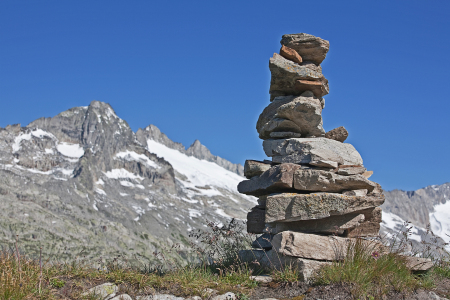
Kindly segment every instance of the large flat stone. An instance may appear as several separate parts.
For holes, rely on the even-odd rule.
[[[271,72],[270,94],[285,95],[298,95],[302,93],[296,88],[297,81],[301,80],[322,81],[326,85],[326,89],[329,90],[327,81],[322,74],[307,67],[293,62],[285,58],[278,54],[274,53],[273,57],[269,61],[269,68]]]
[[[328,218],[288,222],[280,222],[270,223],[271,227],[276,227],[270,231],[273,233],[278,233],[290,230],[290,231],[308,233],[316,233],[331,234],[340,235],[344,234],[347,230],[355,228],[365,221],[365,215],[361,213],[356,212],[356,213],[334,216],[326,217]]]
[[[347,250],[353,246],[356,242],[356,239],[345,238],[336,236],[325,236],[288,231],[284,231],[275,235],[272,240],[273,251],[274,250],[282,255],[316,260],[329,261],[341,260],[347,255]],[[375,241],[370,241],[362,240],[360,241],[366,247],[372,251],[382,251],[383,245]]]
[[[280,194],[270,195],[266,197],[265,223],[288,221],[295,221],[327,218],[334,215],[342,215],[352,213],[363,210],[378,207],[384,203],[384,196],[381,194],[370,194],[366,196],[348,196],[340,194],[330,193],[298,194],[292,193],[282,193]]]
[[[360,155],[352,145],[347,143],[343,143],[333,140],[321,137],[317,138],[296,138],[275,140],[271,139],[263,141],[263,147],[267,156],[272,157],[272,161],[280,163],[308,163],[316,161],[331,161],[336,162],[340,165],[363,165],[363,161]]]
[[[366,189],[370,192],[374,189],[376,185],[361,175],[340,175],[333,172],[309,169],[298,169],[294,171],[293,185],[294,189],[303,191],[326,192],[340,192],[348,190],[353,190]]]
[[[345,176],[334,173],[336,172],[314,169],[301,169],[305,167],[297,164],[285,163],[273,166],[259,176],[255,176],[248,180],[243,181],[238,184],[238,191],[244,194],[256,196],[261,196],[270,194],[276,192],[287,192],[297,190],[302,191],[325,192],[339,192],[351,190],[359,190],[364,189],[370,192],[376,187],[376,184],[368,180],[363,176],[358,174]]]
[[[296,34],[287,34],[282,36],[282,40],[279,42],[283,45],[293,49],[303,58],[303,61],[311,61],[318,65],[324,60],[329,49],[329,42],[318,37],[309,34],[301,33]]]
[[[238,191],[244,194],[257,196],[266,195],[278,191],[289,190],[293,188],[293,183],[294,173],[302,166],[295,164],[280,164],[272,167],[263,173],[259,176],[254,177],[249,180],[242,181],[238,185]]]
[[[267,139],[271,138],[271,133],[276,132],[291,132],[300,133],[302,137],[320,136],[324,136],[325,132],[323,128],[322,114],[322,106],[320,100],[314,97],[292,96],[279,96],[265,108],[259,117],[256,127],[257,130],[261,139]]]
[[[273,250],[268,251],[260,250],[240,250],[239,253],[239,257],[241,261],[249,263],[253,265],[252,263],[257,262],[258,266],[264,270],[270,271],[271,270],[281,270],[285,268],[295,268],[298,272],[299,276],[299,280],[307,282],[311,280],[314,275],[322,266],[330,264],[330,262],[319,261],[301,258],[285,256],[278,253]]]

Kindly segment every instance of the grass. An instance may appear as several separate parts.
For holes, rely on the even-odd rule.
[[[334,262],[331,265],[323,267],[316,276],[316,284],[347,283],[352,284],[352,294],[359,299],[370,299],[370,297],[375,297],[380,299],[393,290],[399,292],[410,292],[418,288],[429,288],[431,287],[426,280],[412,274],[406,266],[406,262],[404,258],[395,253],[387,253],[383,255],[373,249],[369,246],[363,243],[361,239],[357,239],[356,242],[349,244],[345,258],[343,260]]]
[[[91,263],[80,259],[67,263],[44,262],[19,255],[18,247],[12,251],[0,251],[0,299],[18,300],[25,299],[99,299],[96,295],[81,296],[83,292],[94,286],[107,282],[114,283],[119,286],[119,293],[126,293],[133,297],[159,291],[185,297],[197,295],[203,298],[207,296],[207,289],[215,289],[220,293],[233,292],[241,299],[246,299],[259,284],[249,278],[257,274],[257,270],[247,264],[240,262],[237,256],[237,251],[244,248],[253,237],[243,234],[236,224],[231,223],[222,228],[210,223],[210,231],[193,233],[193,237],[200,242],[192,246],[198,253],[198,262],[183,266],[164,258],[162,253],[154,254],[161,256],[165,266],[133,265],[121,256],[108,261],[100,260],[100,267],[94,269]],[[315,285],[337,284],[341,283],[350,285],[355,299],[381,299],[393,291],[408,293],[420,288],[431,289],[437,278],[450,278],[450,263],[444,259],[437,261],[433,271],[423,275],[414,274],[406,267],[405,260],[397,251],[388,251],[381,253],[368,243],[356,238],[355,243],[349,243],[343,259],[322,268],[314,277]],[[275,282],[295,282],[299,280],[299,271],[293,266],[287,266],[279,271],[272,271],[271,275]]]

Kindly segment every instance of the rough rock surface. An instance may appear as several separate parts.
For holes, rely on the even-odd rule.
[[[292,257],[281,255],[277,253],[273,250],[268,251],[260,250],[240,250],[239,253],[239,258],[244,262],[248,262],[248,263],[256,261],[260,264],[259,266],[267,270],[274,270],[272,269],[280,270],[286,266],[291,266],[297,269],[300,281],[310,281],[317,270],[321,267],[329,263],[329,262],[306,259],[302,258]]]
[[[275,140],[264,140],[263,145],[264,150],[267,156],[272,157],[273,162],[284,163],[309,163],[312,161],[331,161],[336,162],[340,165],[363,165],[363,161],[360,155],[353,146],[354,145],[339,142],[325,138],[291,138],[293,139]]]
[[[272,240],[273,250],[283,255],[324,261],[328,261],[341,260],[346,256],[347,250],[351,244],[356,242],[356,239],[352,239],[335,236],[325,236],[288,231],[284,231],[275,235]],[[369,248],[373,248],[374,251],[381,251],[382,247],[382,244],[372,241],[362,241]]]
[[[376,187],[375,183],[371,182],[361,175],[348,175],[346,176],[327,171],[319,170],[310,170],[298,169],[294,171],[293,183],[294,181],[293,187],[297,190],[305,191],[328,192],[341,192],[347,190],[353,190],[366,189],[370,192]]]
[[[259,176],[260,175],[266,171],[271,168],[271,164],[263,162],[252,160],[246,160],[244,166],[244,176],[249,179],[255,176]]]
[[[252,243],[252,247],[261,249],[268,250],[272,249],[272,244],[273,234],[269,233],[265,233],[260,236],[254,241]]]
[[[337,173],[341,175],[347,175],[345,176],[352,175],[363,174],[367,171],[366,170],[364,167],[355,165],[353,166],[340,165],[338,170]]]
[[[255,176],[248,180],[240,182],[238,186],[238,191],[244,194],[256,196],[266,195],[275,192],[285,192],[294,189],[300,191],[331,192],[340,192],[350,190],[358,190],[365,189],[370,192],[377,186],[363,176],[358,174],[345,176],[328,171],[312,169],[302,169],[302,165],[288,163],[284,163],[272,167],[259,176]]]
[[[263,173],[259,176],[253,177],[252,179],[240,182],[238,186],[238,191],[245,194],[257,196],[271,194],[269,193],[284,190],[288,190],[293,188],[293,184],[294,174],[297,169],[301,168],[301,166],[296,164],[280,164],[272,167],[268,170]]]
[[[112,283],[106,283],[96,286],[81,294],[81,296],[87,297],[96,295],[94,296],[100,297],[103,299],[110,295],[111,299],[119,290],[118,286]]]
[[[292,61],[298,64],[301,64],[303,61],[301,56],[294,50],[290,48],[283,45],[282,46],[280,50],[280,55],[287,59]]]
[[[329,42],[318,37],[309,34],[303,33],[297,34],[287,34],[282,36],[281,44],[293,49],[302,57],[304,61],[311,61],[318,65],[324,60],[329,49]]]
[[[349,214],[335,216],[331,216],[326,218],[300,221],[288,222],[277,222],[270,224],[275,227],[270,231],[274,234],[289,230],[295,232],[314,233],[333,234],[340,235],[344,234],[346,230],[352,229],[357,227],[364,222],[365,218],[364,213],[353,213]]]
[[[277,93],[281,93],[281,95],[298,95],[301,93],[295,87],[297,80],[302,80],[323,81],[326,86],[327,91],[329,89],[328,84],[326,80],[322,74],[304,66],[299,65],[291,61],[286,59],[280,55],[274,53],[274,57],[270,58],[269,64],[269,68],[272,74],[270,87],[269,94]]]
[[[304,80],[297,80],[294,86],[297,93],[302,93],[305,91],[312,91],[315,96],[319,98],[323,97],[329,93],[329,89],[328,82],[327,80],[318,81]]]
[[[247,218],[247,232],[256,234],[263,233],[265,228],[265,210],[261,208],[257,207],[253,207],[249,213],[248,211]]]
[[[379,235],[380,229],[380,224],[382,221],[382,210],[379,206],[375,208],[370,208],[359,212],[364,215],[364,221],[357,227],[347,229],[345,235],[348,237],[371,237],[369,236],[375,237]]]
[[[344,128],[346,127],[341,126],[341,127],[336,128],[329,131],[325,134],[325,137],[329,139],[335,140],[340,142],[344,142],[348,137],[348,131]]]
[[[433,267],[434,265],[431,259],[427,258],[404,256],[405,260],[406,258],[407,267],[413,271],[426,271]]]
[[[346,196],[341,194],[327,193],[301,194],[289,193],[283,193],[266,196],[265,223],[284,221],[292,221],[316,219],[320,219],[335,215],[340,215],[352,213],[379,206],[385,201],[383,195],[374,195],[370,194],[364,197],[352,196]]]
[[[256,126],[260,139],[267,139],[271,138],[270,134],[274,132],[292,132],[299,133],[304,137],[317,136],[324,136],[325,132],[323,128],[322,115],[321,117],[322,109],[320,100],[314,97],[292,96],[282,96],[278,97],[266,107],[260,115]]]

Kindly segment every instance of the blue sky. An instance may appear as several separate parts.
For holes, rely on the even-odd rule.
[[[133,130],[152,124],[156,125],[173,140],[188,146],[197,138],[215,154],[236,163],[251,159],[265,159],[255,127],[258,116],[269,103],[269,59],[279,48],[282,34],[306,32],[330,41],[330,51],[322,65],[324,74],[330,82],[330,90],[323,113],[325,130],[345,125],[349,132],[348,142],[353,144],[363,157],[365,166],[375,172],[371,179],[378,182],[386,189],[414,190],[432,184],[440,184],[450,181],[450,133],[448,87],[450,63],[450,1],[445,1],[250,1],[0,1],[0,127],[16,123],[26,124],[40,117],[50,117],[72,107],[88,105],[93,99],[110,103],[118,115],[129,123]]]

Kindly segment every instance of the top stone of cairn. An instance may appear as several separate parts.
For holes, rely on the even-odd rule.
[[[281,45],[294,49],[298,54],[302,57],[303,61],[310,61],[318,65],[324,60],[329,49],[329,41],[314,36],[309,34],[303,33],[296,34],[287,34],[282,36]]]

